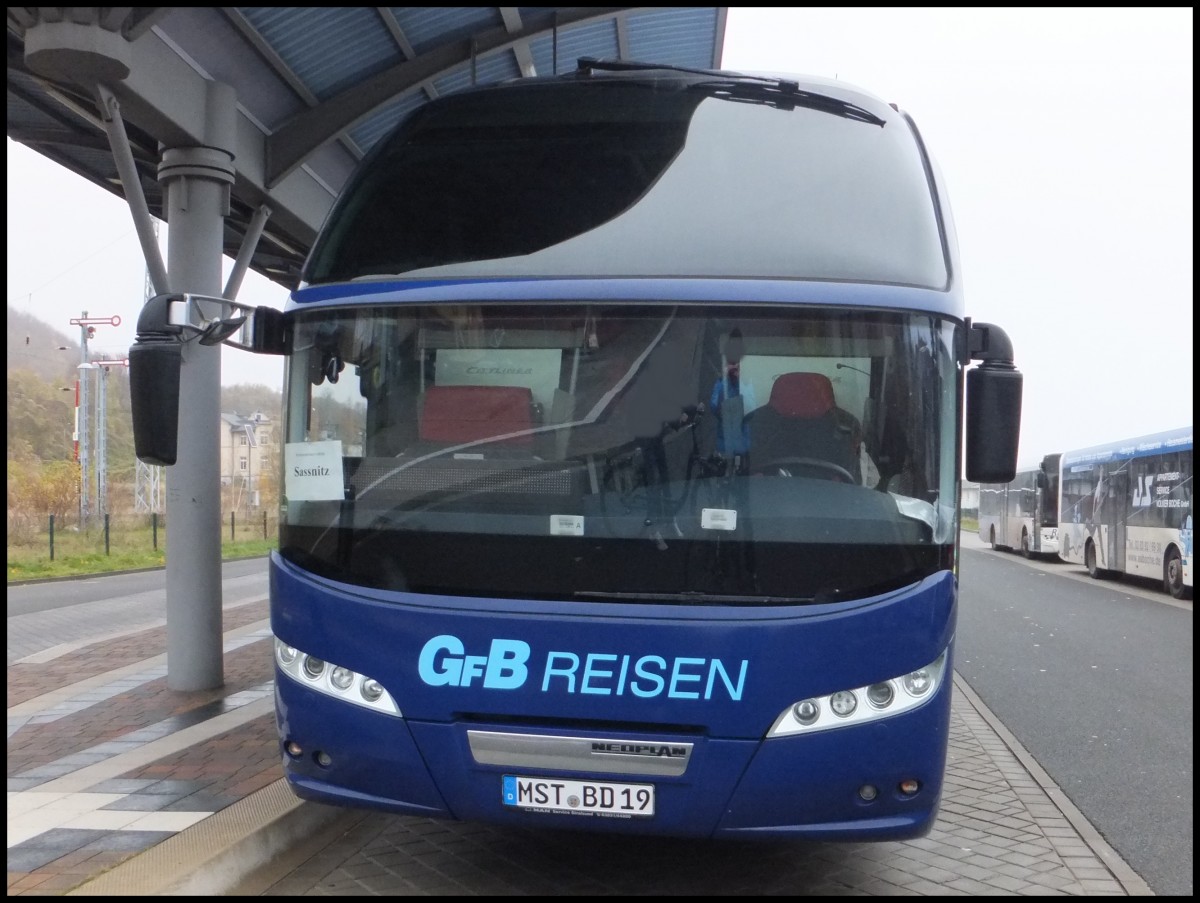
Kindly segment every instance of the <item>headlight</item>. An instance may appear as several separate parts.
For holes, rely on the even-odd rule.
[[[846,718],[852,715],[857,708],[857,697],[854,691],[839,691],[831,695],[830,700],[830,707],[834,714],[842,718]]]
[[[905,691],[914,697],[921,697],[927,694],[932,687],[934,682],[929,668],[922,668],[905,675],[902,680]]]
[[[793,708],[793,715],[798,722],[803,725],[811,725],[816,721],[820,714],[820,707],[818,701],[813,699],[808,699],[796,704]]]
[[[883,709],[888,707],[893,701],[895,696],[895,692],[891,682],[887,681],[871,685],[867,689],[867,698],[869,703],[874,707],[878,709]]]
[[[277,639],[275,641],[275,648],[277,657],[281,663],[289,665],[295,661],[298,655],[297,650],[293,647],[288,645]]]
[[[934,696],[945,678],[946,653],[944,651],[934,662],[911,672],[863,687],[840,690],[825,696],[807,698],[790,706],[778,717],[766,736],[770,738],[827,730],[878,720],[912,710]],[[868,705],[858,704],[864,698]]]
[[[401,713],[395,701],[378,681],[360,674],[349,668],[328,662],[314,655],[308,654],[276,638],[274,644],[276,664],[280,672],[308,689],[321,693],[346,702],[400,717]]]

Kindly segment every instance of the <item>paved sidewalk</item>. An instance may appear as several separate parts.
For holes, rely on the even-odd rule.
[[[295,800],[282,781],[272,707],[271,647],[265,598],[225,607],[225,687],[188,694],[166,688],[165,626],[117,628],[109,618],[94,629],[95,642],[35,640],[37,617],[25,616],[9,630],[40,649],[8,663],[8,895],[84,895],[573,894],[669,894],[1148,895],[1149,889],[1104,842],[962,681],[956,679],[947,784],[937,825],[929,837],[901,843],[866,844],[760,843],[701,843],[530,831],[347,811]],[[62,625],[62,609],[45,623]]]

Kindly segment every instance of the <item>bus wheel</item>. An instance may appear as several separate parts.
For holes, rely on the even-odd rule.
[[[1172,547],[1167,552],[1164,564],[1164,590],[1177,599],[1187,599],[1192,597],[1191,588],[1183,585],[1182,561],[1179,551]]]
[[[1096,557],[1096,552],[1095,545],[1092,541],[1088,541],[1086,545],[1084,555],[1086,568],[1090,576],[1094,579],[1103,579],[1107,576],[1106,571],[1098,567]]]
[[[1027,559],[1031,559],[1033,556],[1030,546],[1029,538],[1027,532],[1023,530],[1021,538],[1021,555]]]

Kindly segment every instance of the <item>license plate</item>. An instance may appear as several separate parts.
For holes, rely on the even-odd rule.
[[[504,806],[529,811],[551,813],[566,813],[612,817],[650,817],[654,816],[655,800],[654,785],[570,780],[566,779],[505,775],[502,779],[502,798]]]

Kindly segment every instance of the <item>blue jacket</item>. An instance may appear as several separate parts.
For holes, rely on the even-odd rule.
[[[749,452],[750,442],[750,426],[744,415],[756,407],[753,386],[747,382],[731,382],[724,377],[717,380],[712,390],[709,408],[718,417],[717,442],[717,450],[723,454],[743,454]],[[731,398],[737,399],[741,404],[726,405],[725,400]]]

